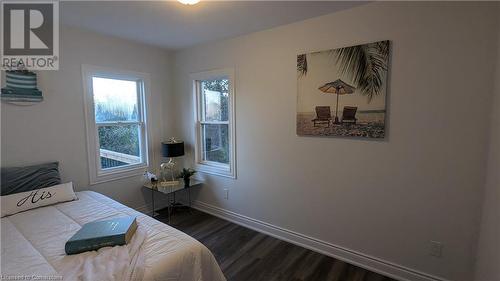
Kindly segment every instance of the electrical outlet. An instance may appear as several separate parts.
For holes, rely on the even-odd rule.
[[[229,189],[224,189],[224,199],[228,200],[229,198]]]
[[[443,244],[441,242],[437,241],[430,241],[430,244],[429,253],[431,256],[438,257],[438,258],[442,257]]]

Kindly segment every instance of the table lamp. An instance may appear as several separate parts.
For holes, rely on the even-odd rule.
[[[162,142],[162,156],[170,160],[166,163],[162,163],[160,166],[163,172],[166,169],[170,170],[171,176],[171,180],[168,181],[164,178],[161,184],[166,185],[175,185],[179,184],[179,181],[175,180],[174,171],[176,163],[173,159],[175,157],[179,157],[184,155],[184,142],[175,140],[176,139],[172,138],[166,142]]]

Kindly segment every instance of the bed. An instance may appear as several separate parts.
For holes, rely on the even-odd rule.
[[[225,279],[212,253],[203,245],[193,238],[167,225],[117,202],[101,194],[91,191],[76,192],[78,200],[61,203],[29,210],[1,218],[1,276],[28,276],[50,278],[50,280],[114,280],[117,274],[107,267],[115,261],[109,250],[117,247],[107,247],[91,254],[66,255],[64,251],[64,243],[84,224],[92,221],[130,215],[137,217],[138,227],[145,235],[140,247],[144,257],[141,266],[137,264],[131,264],[124,267],[132,273],[130,280],[182,280],[189,281],[193,280],[221,281]],[[109,275],[105,278],[86,273],[88,265],[111,271]],[[82,271],[75,275],[75,272],[69,273],[73,268],[72,262],[78,260],[82,265]],[[99,257],[101,250],[107,254]],[[139,267],[141,272],[137,272]]]

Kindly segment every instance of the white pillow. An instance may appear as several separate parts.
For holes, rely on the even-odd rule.
[[[36,208],[49,205],[55,204],[60,202],[71,201],[78,199],[73,190],[72,182],[70,182],[53,186],[20,193],[11,194],[6,196],[0,196],[1,204],[1,217]]]

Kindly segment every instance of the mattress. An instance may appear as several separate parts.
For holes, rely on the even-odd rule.
[[[136,216],[139,226],[143,228],[147,234],[142,247],[145,256],[143,280],[219,281],[225,279],[212,253],[203,245],[193,238],[175,229],[148,216],[123,205],[103,195],[92,191],[77,192],[79,200],[38,208],[2,218],[1,223],[1,276],[61,276],[65,262],[64,244],[82,225],[89,222],[127,215]]]

